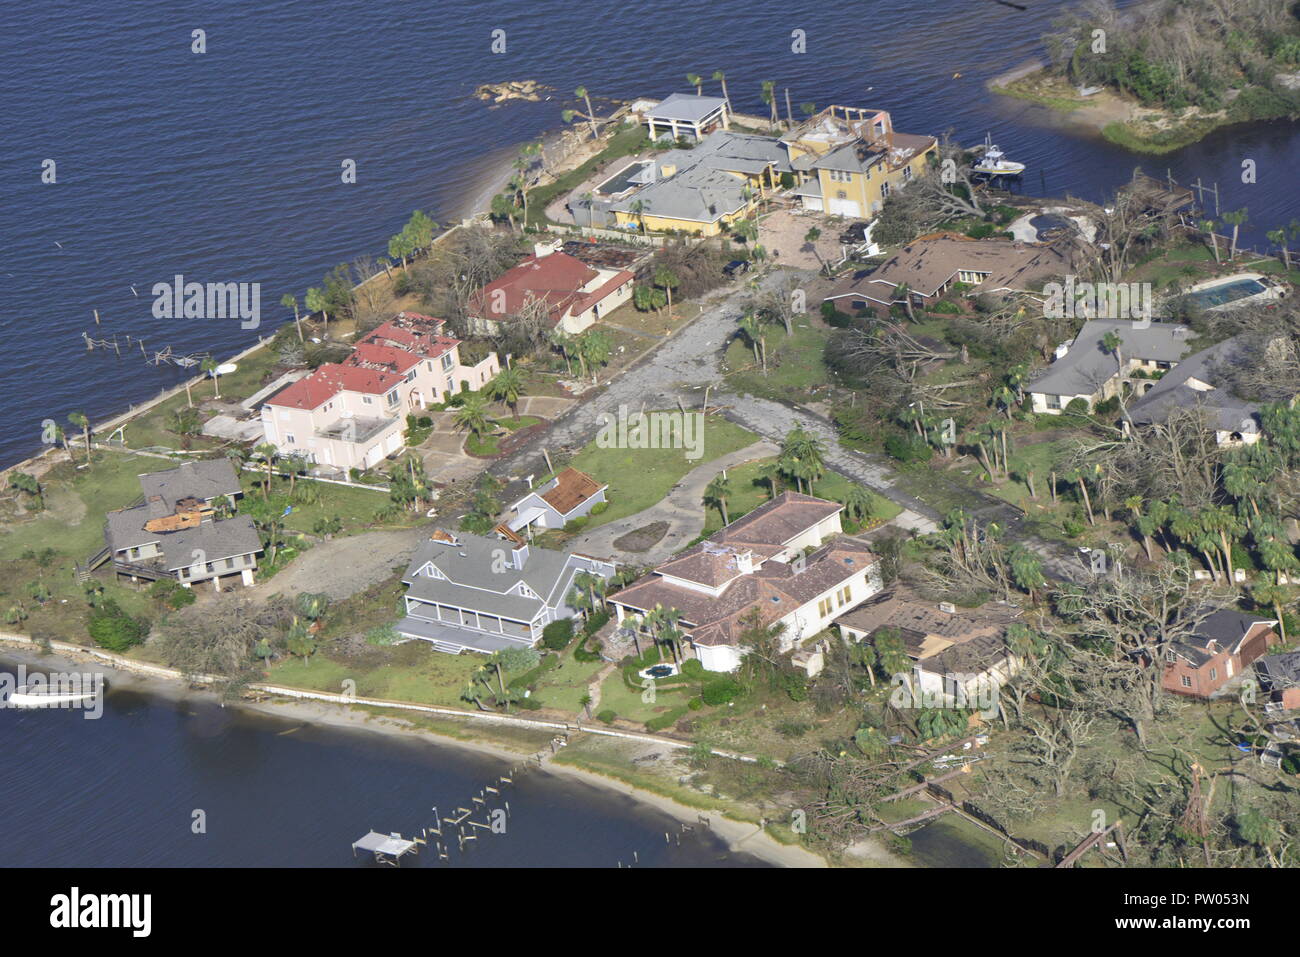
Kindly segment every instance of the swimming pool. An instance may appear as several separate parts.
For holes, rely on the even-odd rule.
[[[1214,286],[1189,293],[1188,298],[1200,308],[1209,309],[1226,305],[1269,291],[1269,287],[1255,277],[1242,277]]]

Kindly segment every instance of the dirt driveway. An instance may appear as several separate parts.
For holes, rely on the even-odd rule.
[[[815,248],[824,260],[837,260],[841,254],[839,235],[853,220],[797,209],[776,211],[760,219],[759,242],[780,264],[800,269],[820,269],[820,263],[805,241],[805,237],[810,228],[816,227],[822,231]]]

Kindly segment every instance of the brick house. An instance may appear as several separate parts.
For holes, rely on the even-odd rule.
[[[1278,621],[1224,607],[1215,611],[1203,620],[1187,640],[1173,643],[1166,653],[1164,667],[1163,686],[1165,690],[1193,697],[1207,698],[1212,696],[1230,680],[1250,666],[1280,640],[1275,630]]]

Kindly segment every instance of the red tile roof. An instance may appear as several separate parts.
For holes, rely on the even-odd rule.
[[[287,387],[267,400],[267,405],[315,409],[342,390],[367,394],[383,394],[402,382],[402,376],[393,373],[341,364],[326,363],[309,375]]]
[[[472,301],[470,311],[481,318],[501,319],[519,312],[529,298],[545,300],[551,308],[553,320],[558,321],[575,301],[585,297],[581,289],[599,274],[596,270],[577,259],[564,253],[555,252],[541,257],[532,254],[490,283]]]

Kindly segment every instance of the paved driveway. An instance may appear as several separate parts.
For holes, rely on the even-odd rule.
[[[730,469],[751,461],[772,457],[779,453],[779,446],[764,440],[698,466],[687,473],[662,501],[636,514],[600,526],[570,541],[568,547],[585,554],[638,564],[657,564],[665,560],[703,531],[707,516],[702,500],[706,486],[724,469]],[[648,550],[639,552],[622,552],[613,545],[615,540],[630,532],[656,522],[666,522],[669,528],[662,539]]]

